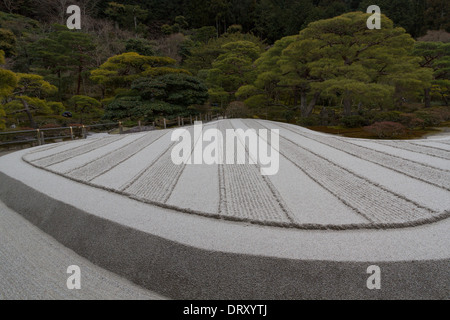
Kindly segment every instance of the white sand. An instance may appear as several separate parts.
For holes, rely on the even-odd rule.
[[[273,227],[264,227],[207,218],[152,206],[115,194],[72,181],[36,168],[19,160],[27,150],[0,157],[0,171],[37,190],[41,190],[51,197],[102,218],[176,242],[207,250],[294,259],[336,261],[406,261],[450,259],[450,219],[431,224],[413,228],[381,230],[325,231],[298,230]],[[46,181],[45,186],[39,181]]]
[[[312,150],[323,157],[328,157],[332,155],[333,162],[369,180],[409,199],[412,199],[424,206],[428,206],[432,211],[442,212],[450,208],[450,199],[448,191],[412,178],[405,175],[357,157],[351,155],[326,145],[296,134],[292,131],[284,130],[282,134],[296,142]]]
[[[450,170],[450,165],[448,159],[442,159],[427,155],[422,154],[417,152],[408,151],[400,148],[395,147],[395,145],[389,146],[373,142],[358,140],[352,140],[352,143],[374,150],[376,150],[385,153],[391,154],[404,159],[409,160],[431,166],[437,168],[445,170]],[[397,143],[402,147],[403,143]]]
[[[346,226],[350,228],[361,227],[412,226],[434,221],[450,208],[450,161],[446,157],[446,151],[434,147],[440,140],[428,140],[398,143],[405,148],[395,148],[395,141],[389,141],[384,144],[366,140],[338,138],[310,131],[300,127],[260,120],[225,120],[204,125],[204,130],[218,126],[221,130],[252,127],[256,129],[281,129],[280,152],[280,173],[270,177],[261,176],[259,165],[174,165],[171,159],[171,151],[175,143],[170,140],[171,130],[95,139],[91,142],[64,144],[48,149],[37,149],[26,152],[24,159],[34,165],[88,184],[105,188],[142,201],[188,212],[234,220],[281,226],[307,227],[312,225],[330,228]],[[192,132],[193,127],[185,127]]]
[[[95,265],[63,246],[19,215],[0,202],[0,300],[8,299],[25,299],[29,300],[54,299],[60,300],[117,299],[121,300],[126,299],[134,300],[139,299],[164,299],[160,295],[147,291],[116,275]],[[81,290],[68,290],[66,284],[67,280],[70,275],[65,272],[70,265],[78,265],[81,270]]]

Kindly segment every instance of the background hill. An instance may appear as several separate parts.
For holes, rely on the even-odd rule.
[[[120,121],[132,123],[138,120],[150,122],[160,117],[172,118],[209,112],[226,114],[231,117],[247,117],[264,118],[310,126],[327,126],[328,131],[376,126],[356,134],[368,137],[405,136],[449,121],[450,55],[448,32],[450,28],[450,11],[446,0],[381,0],[377,3],[381,8],[385,25],[378,35],[385,35],[375,43],[365,28],[366,9],[371,3],[366,0],[229,0],[147,0],[143,1],[77,0],[0,0],[0,55],[3,65],[0,71],[0,130],[14,126],[23,128]],[[66,8],[73,3],[79,5],[82,12],[82,31],[71,31],[66,28]],[[326,42],[326,37],[334,38],[333,49],[317,51],[314,55],[308,56],[310,45],[303,47],[311,40]],[[343,29],[350,38],[340,43]],[[74,116],[69,119],[61,115],[67,110]],[[360,51],[364,44],[371,49]],[[316,40],[314,32],[321,34]]]

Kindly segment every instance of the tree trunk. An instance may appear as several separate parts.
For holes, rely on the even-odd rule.
[[[78,73],[77,90],[77,95],[80,95],[81,86],[82,78],[82,66],[80,65],[78,69]],[[81,60],[80,63],[82,63]]]
[[[344,116],[351,116],[352,110],[352,102],[350,98],[344,98],[343,105],[344,103]]]
[[[358,107],[358,112],[361,112],[362,110],[362,104],[363,106],[362,102],[359,102]]]
[[[61,102],[62,100],[62,77],[61,70],[59,70],[58,73],[58,95]]]
[[[445,94],[441,94],[442,98],[444,102],[447,107],[449,106],[449,101],[447,97],[446,98]]]
[[[80,109],[80,124],[83,125],[83,115],[85,111],[85,107],[84,107]]]
[[[307,107],[306,105],[307,103],[306,93],[302,93],[301,96],[301,108],[302,116],[304,115],[302,114],[306,111]]]
[[[28,104],[25,100],[21,100],[22,103],[26,113],[30,122],[30,126],[33,128],[37,128],[37,125],[34,120],[30,109]]]
[[[425,104],[425,108],[431,108],[431,88],[428,88],[424,90]]]
[[[216,18],[216,24],[217,34],[217,38],[221,37],[220,36],[219,23],[219,19],[217,15]]]
[[[298,91],[294,88],[293,92],[294,96],[293,99],[294,97],[294,106],[297,106],[298,104]]]
[[[311,114],[315,106],[320,95],[320,93],[315,93],[312,99],[308,105],[307,106],[307,102],[306,93],[301,93],[301,113],[302,117],[309,117]]]

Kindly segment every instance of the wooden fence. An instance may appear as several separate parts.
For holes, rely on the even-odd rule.
[[[209,113],[197,116],[183,117],[178,117],[175,119],[169,120],[165,118],[160,118],[147,126],[139,120],[137,127],[127,131],[122,122],[84,126],[74,126],[55,128],[0,132],[0,149],[8,149],[20,147],[31,147],[43,145],[47,143],[56,142],[65,140],[86,139],[89,131],[96,129],[101,131],[110,132],[118,129],[118,134],[124,134],[132,132],[148,130],[147,127],[150,127],[152,131],[157,128],[165,129],[178,126],[193,125],[195,121],[211,122],[223,118],[218,114],[214,115]],[[109,130],[104,129],[109,128]]]
[[[214,115],[210,113],[206,114],[202,114],[198,116],[191,116],[186,118],[182,117],[178,117],[175,119],[169,120],[165,118],[160,118],[155,121],[155,125],[160,128],[166,129],[172,127],[177,127],[175,126],[181,127],[187,125],[193,125],[195,121],[198,121],[209,122],[218,120],[222,118],[222,116],[218,114]]]
[[[31,146],[31,147],[43,145],[49,142],[61,141],[65,140],[86,139],[89,131],[95,129],[100,130],[113,127],[117,128],[118,123],[107,123],[109,124],[104,124],[84,126],[85,125],[77,126],[62,127],[56,128],[51,128],[28,130],[0,132],[0,149],[5,149],[16,148],[19,146]]]

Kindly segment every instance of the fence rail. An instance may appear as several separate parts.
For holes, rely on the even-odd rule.
[[[108,124],[103,124],[84,126],[74,126],[54,128],[47,128],[28,130],[23,130],[4,132],[0,132],[0,148],[7,147],[14,145],[21,145],[28,144],[32,146],[41,145],[45,144],[47,141],[51,141],[69,139],[74,140],[80,138],[86,138],[89,130],[92,129],[102,127],[110,127],[112,126],[117,127],[118,123],[106,123]]]
[[[198,116],[192,116],[184,118],[185,117],[178,117],[175,119],[169,120],[165,118],[161,118],[156,120],[155,123],[158,127],[166,129],[170,127],[174,127],[177,126],[179,127],[187,125],[193,125],[195,120],[196,121],[201,121],[208,122],[218,120],[222,118],[223,117],[219,114],[214,115],[210,113],[208,114],[202,114]]]
[[[221,119],[221,115],[218,114],[214,115],[209,113],[196,116],[184,117],[180,117],[170,120],[163,118],[159,118],[147,126],[140,120],[136,127],[127,131],[124,127],[123,122],[90,125],[61,127],[57,128],[47,128],[28,130],[23,130],[4,132],[0,132],[0,149],[16,146],[31,145],[31,147],[43,145],[50,141],[58,141],[68,139],[74,140],[77,139],[86,139],[90,130],[101,128],[110,128],[110,130],[105,130],[109,133],[118,129],[119,134],[133,133],[133,132],[145,130],[149,127],[153,130],[159,129],[165,129],[176,126],[181,127],[187,125],[193,125],[195,121],[209,122]]]

